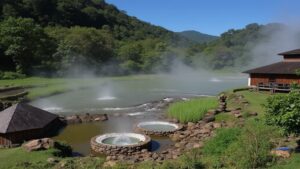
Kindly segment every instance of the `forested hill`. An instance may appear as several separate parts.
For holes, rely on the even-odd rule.
[[[250,47],[267,37],[261,32],[267,28],[273,30],[280,29],[281,25],[275,24],[266,25],[250,24],[244,28],[237,30],[232,29],[224,33],[220,37],[198,36],[196,40],[192,40],[190,35],[194,36],[194,32],[188,32],[184,36],[140,20],[132,16],[128,16],[125,11],[118,10],[114,5],[108,4],[103,0],[0,0],[0,78],[14,78],[21,74],[30,75],[62,76],[71,74],[76,76],[83,73],[87,73],[111,75],[120,75],[134,73],[151,73],[159,71],[169,71],[172,67],[172,62],[179,60],[192,67],[200,67],[213,70],[217,69],[242,68],[250,63],[252,58],[249,54]],[[206,42],[200,41],[201,37]]]
[[[98,74],[124,74],[140,72],[149,73],[155,70],[160,70],[164,71],[168,69],[168,62],[172,59],[173,55],[171,49],[181,44],[187,45],[189,42],[185,39],[181,38],[176,34],[161,27],[144,22],[132,16],[128,16],[125,11],[121,11],[113,5],[107,3],[103,0],[5,0],[0,1],[0,16],[1,20],[0,27],[0,56],[1,60],[0,65],[0,71],[4,72],[8,71],[17,72],[29,75],[64,75],[72,72],[76,74],[76,70],[81,72],[84,70]]]
[[[108,4],[103,0],[12,0],[3,0],[0,2],[1,10],[1,18],[4,19],[10,16],[16,17],[31,18],[37,23],[44,27],[47,26],[59,26],[68,27],[77,26],[92,27],[101,29],[112,30],[116,38],[121,39],[127,38],[136,40],[143,39],[150,37],[154,38],[161,37],[172,36],[173,33],[161,27],[155,26],[137,19],[136,17],[128,16],[125,11],[121,11],[114,6],[115,5]]]
[[[197,43],[203,43],[210,42],[217,39],[219,37],[215,36],[206,34],[196,31],[192,30],[188,30],[188,31],[177,32],[177,34],[190,40]]]

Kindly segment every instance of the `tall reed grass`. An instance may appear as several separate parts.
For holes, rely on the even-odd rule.
[[[179,102],[171,104],[167,111],[169,117],[172,117],[177,119],[182,123],[192,122],[196,122],[202,119],[209,109],[211,109],[216,108],[218,104],[217,102],[217,98],[213,97],[206,97],[208,98],[203,98],[188,100],[190,101]]]

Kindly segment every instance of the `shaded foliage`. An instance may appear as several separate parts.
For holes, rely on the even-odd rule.
[[[263,105],[265,106],[266,116],[266,123],[270,125],[274,125],[280,127],[286,135],[287,134],[293,134],[291,133],[298,135],[300,134],[300,94],[299,90],[296,89],[286,95],[278,95],[270,97],[267,100],[267,104]]]

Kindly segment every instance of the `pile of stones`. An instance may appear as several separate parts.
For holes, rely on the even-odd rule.
[[[221,112],[225,112],[227,107],[227,103],[226,102],[227,96],[226,96],[223,94],[218,97],[219,101],[219,109],[217,109]]]
[[[83,123],[99,121],[104,121],[108,120],[108,115],[106,114],[93,114],[85,113],[87,114],[78,115],[62,116],[60,117],[61,121],[65,122],[67,124],[72,124]]]

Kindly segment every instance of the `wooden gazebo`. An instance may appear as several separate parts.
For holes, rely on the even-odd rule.
[[[294,83],[300,84],[300,77],[297,72],[300,71],[300,49],[295,49],[295,50],[279,53],[279,55],[282,55],[284,59],[283,61],[261,67],[256,68],[243,72],[249,74],[248,86],[256,88],[261,90],[284,91],[290,91],[290,86],[293,82]]]
[[[0,146],[5,147],[10,147],[24,142],[25,141],[38,138],[49,136],[50,133],[60,127],[61,123],[58,116],[43,110],[24,103],[19,103],[12,106],[0,112]]]

